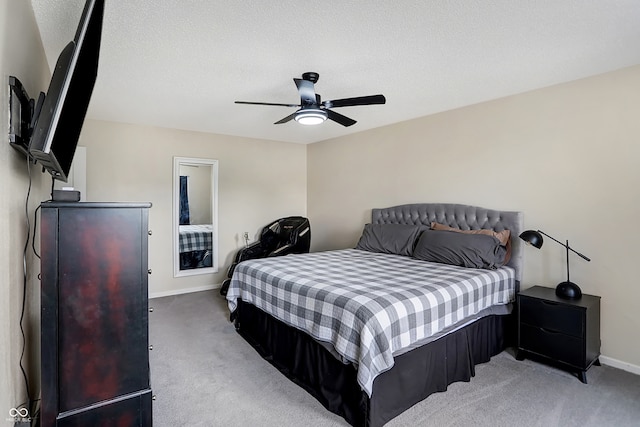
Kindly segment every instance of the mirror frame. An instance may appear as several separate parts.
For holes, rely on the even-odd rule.
[[[174,277],[181,277],[197,275],[217,273],[219,269],[218,220],[218,160],[212,159],[181,157],[173,157],[173,213],[172,217],[173,225],[173,253]],[[180,164],[203,165],[211,165],[211,171],[212,209],[211,208],[213,228],[212,245],[213,256],[212,263],[212,267],[207,267],[185,270],[180,270],[179,249],[179,186]]]

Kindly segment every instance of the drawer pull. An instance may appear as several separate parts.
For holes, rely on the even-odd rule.
[[[548,334],[559,334],[561,333],[553,330],[552,330],[540,327],[539,329],[543,332],[547,333]]]
[[[541,300],[542,303],[546,305],[555,306],[559,305],[559,303],[550,301]]]

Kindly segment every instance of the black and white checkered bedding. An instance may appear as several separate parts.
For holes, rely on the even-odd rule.
[[[236,309],[238,298],[250,303],[287,324],[306,332],[317,340],[332,344],[338,354],[357,365],[359,383],[370,397],[374,378],[394,365],[393,354],[491,306],[511,303],[515,297],[515,270],[509,267],[492,270],[471,269],[427,262],[403,256],[375,253],[352,249],[340,250],[245,261],[236,266],[227,295],[228,305],[232,312]]]
[[[201,225],[179,225],[179,253],[201,250],[212,250],[212,246],[213,226],[209,224],[205,224]]]

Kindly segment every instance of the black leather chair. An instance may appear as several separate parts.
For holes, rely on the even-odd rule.
[[[220,291],[221,295],[226,296],[231,279],[237,264],[245,260],[280,256],[290,254],[309,253],[311,236],[310,225],[308,218],[297,216],[292,216],[279,219],[264,227],[261,232],[259,240],[238,251],[234,260],[228,270],[227,277],[223,282]]]

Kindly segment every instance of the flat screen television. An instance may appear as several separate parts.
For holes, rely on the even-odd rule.
[[[66,182],[97,76],[104,7],[104,0],[87,0],[74,38],[66,46],[59,55],[50,83],[30,140],[28,153],[56,179]]]

